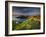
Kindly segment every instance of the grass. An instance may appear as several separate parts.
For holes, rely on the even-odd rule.
[[[12,23],[12,30],[29,30],[36,29],[40,29],[40,16],[30,16],[32,17],[28,17],[27,20],[22,22],[18,24],[14,23],[17,22],[13,20]]]

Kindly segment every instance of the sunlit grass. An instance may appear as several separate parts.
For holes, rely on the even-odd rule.
[[[12,30],[27,30],[36,29],[40,29],[40,16],[30,16],[32,17],[27,17],[27,20],[24,21],[18,24],[14,23],[17,21],[12,21]]]

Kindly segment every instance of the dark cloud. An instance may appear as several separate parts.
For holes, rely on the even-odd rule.
[[[31,16],[34,12],[34,16],[36,14],[40,14],[40,8],[36,7],[17,7],[13,6],[12,9],[13,7],[13,12],[18,13],[30,15],[31,13]]]

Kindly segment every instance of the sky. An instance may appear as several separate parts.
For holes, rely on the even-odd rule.
[[[13,14],[18,15],[16,14],[21,15],[39,15],[40,13],[40,8],[36,7],[19,7],[13,6],[12,9]]]

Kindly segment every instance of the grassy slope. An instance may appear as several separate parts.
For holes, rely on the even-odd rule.
[[[17,23],[14,23],[14,20],[12,24],[13,24],[13,30],[23,30],[34,29],[39,29],[40,27],[40,17],[38,15],[37,17],[32,16],[32,17],[27,19],[27,20],[22,22],[22,23],[17,24],[19,25],[14,25]]]

